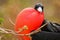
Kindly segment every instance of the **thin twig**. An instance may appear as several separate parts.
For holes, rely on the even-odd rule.
[[[3,14],[5,18],[6,17],[7,18],[9,22],[13,25],[15,25],[15,24],[7,14]]]
[[[13,25],[15,25],[12,20],[8,17],[9,22]]]

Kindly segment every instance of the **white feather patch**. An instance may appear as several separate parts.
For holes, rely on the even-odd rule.
[[[39,7],[36,9],[40,12],[42,12],[42,8],[40,7]]]

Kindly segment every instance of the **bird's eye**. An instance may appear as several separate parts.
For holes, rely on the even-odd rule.
[[[41,4],[36,4],[35,6],[35,10],[37,10],[39,12],[43,12],[43,5]]]

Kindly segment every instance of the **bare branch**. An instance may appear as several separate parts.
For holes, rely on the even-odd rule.
[[[13,25],[15,25],[13,21],[11,19],[7,14],[3,14],[5,18],[7,18],[9,22]]]
[[[9,22],[13,25],[15,25],[12,20],[8,17]]]

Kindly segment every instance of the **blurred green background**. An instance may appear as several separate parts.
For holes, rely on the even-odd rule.
[[[60,0],[0,0],[0,26],[8,29],[12,29],[13,30],[14,29],[14,25],[11,24],[8,19],[9,17],[15,24],[15,20],[18,13],[23,9],[29,7],[35,7],[33,6],[37,3],[42,3],[44,6],[45,19],[51,21],[51,22],[55,22],[60,24]],[[15,37],[9,34],[8,36],[6,35],[7,36],[6,39],[1,39],[4,40],[17,40]]]

